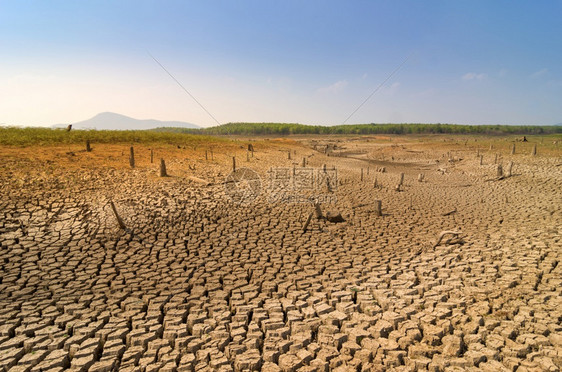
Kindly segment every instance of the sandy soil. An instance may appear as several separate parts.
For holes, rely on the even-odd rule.
[[[255,153],[246,152],[247,139],[231,145],[190,148],[135,145],[136,167],[129,168],[129,145],[94,145],[91,153],[78,146],[1,148],[0,183],[0,371],[54,371],[68,368],[85,371],[201,371],[205,370],[330,371],[428,370],[558,371],[562,363],[562,192],[562,145],[543,142],[522,143],[503,138],[434,137],[385,137],[309,138],[252,141]],[[279,170],[322,177],[323,167],[337,170],[337,181],[329,187],[316,183],[312,189],[291,191],[291,195],[314,196],[332,202],[319,205],[324,216],[341,214],[345,221],[337,223],[313,215],[305,232],[306,219],[315,209],[311,203],[289,203],[272,199],[270,179]],[[224,183],[232,169],[232,156],[236,157],[236,169],[250,168],[261,177],[261,186],[254,180]],[[112,200],[127,229],[120,229],[108,202]],[[165,159],[169,177],[159,178],[159,158]],[[436,247],[437,235],[446,230],[459,232],[456,237],[449,235]],[[249,199],[241,205],[231,199],[242,190]],[[382,201],[382,216],[376,216],[375,200]],[[504,177],[498,178],[497,164],[503,165]],[[513,162],[511,176],[506,175],[509,162]],[[154,163],[150,163],[150,149],[154,150]],[[535,144],[538,155],[530,155]]]

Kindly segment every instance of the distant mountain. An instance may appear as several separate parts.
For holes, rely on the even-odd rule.
[[[199,126],[191,123],[175,121],[162,121],[151,119],[142,120],[136,119],[115,113],[107,112],[99,114],[88,120],[72,123],[72,127],[75,129],[86,129],[109,130],[143,130],[161,127],[199,128]],[[62,127],[59,124],[53,127]],[[61,125],[64,127],[67,125]]]

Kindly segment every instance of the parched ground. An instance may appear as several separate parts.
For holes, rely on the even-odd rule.
[[[80,146],[0,148],[0,371],[54,371],[68,369],[88,371],[195,371],[212,370],[315,371],[444,370],[527,371],[558,371],[562,363],[562,162],[560,145],[545,142],[521,143],[498,139],[490,141],[448,137],[422,138],[301,138],[297,141],[259,140],[252,157],[245,149],[247,141],[210,147],[155,147],[154,163],[150,163],[149,146],[135,145],[136,168],[128,167],[128,145],[93,145],[93,152],[83,152]],[[330,190],[325,185],[303,193],[308,196],[326,196],[333,202],[320,205],[324,214],[341,214],[345,222],[334,223],[313,216],[305,232],[303,226],[314,209],[311,203],[289,203],[270,199],[269,182],[274,167],[301,172],[304,158],[307,169],[337,169],[337,185]],[[233,186],[243,191],[246,184],[226,182],[235,155],[237,168],[248,167],[261,176],[261,194],[245,205],[232,202]],[[512,176],[498,179],[496,162],[506,169],[513,160]],[[460,234],[435,246],[438,235],[447,229]],[[108,201],[113,201],[127,229],[120,229]],[[170,177],[158,177],[159,158],[164,157]],[[375,214],[375,200],[382,200],[382,217]],[[399,191],[395,190],[402,172],[405,180]],[[539,154],[530,156],[535,143]]]

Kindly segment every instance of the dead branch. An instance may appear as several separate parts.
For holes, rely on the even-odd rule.
[[[303,233],[307,231],[308,226],[310,223],[314,213],[310,213],[303,227]]]
[[[119,215],[113,201],[110,200],[110,205],[114,213],[117,220],[118,224],[121,229],[126,230],[126,227],[123,221]]]
[[[437,240],[433,248],[435,248],[440,244],[442,240],[445,235],[453,235],[453,237],[458,237],[461,232],[457,231],[442,231],[439,235]]]
[[[442,214],[442,216],[448,216],[453,214],[457,212],[457,210],[455,207],[454,209],[448,212]]]

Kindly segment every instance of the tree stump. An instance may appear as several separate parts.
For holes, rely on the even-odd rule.
[[[375,200],[375,212],[376,216],[382,216],[382,201],[380,200]]]
[[[129,160],[131,168],[135,168],[134,150],[134,149],[131,145],[130,150],[130,155]]]
[[[153,149],[151,149],[150,156],[150,161],[152,165],[154,161],[154,153]]]
[[[205,150],[205,160],[208,161],[208,150]]]
[[[512,173],[513,163],[514,165],[513,161],[511,161],[508,163],[507,170],[507,177],[511,177]]]
[[[514,155],[515,153],[515,144],[512,144],[511,153],[511,155]]]
[[[494,164],[497,164],[498,159],[498,155],[496,152],[494,160]]]
[[[333,192],[332,186],[331,186],[329,177],[327,177],[325,178],[326,182],[326,187],[328,192],[331,193]]]
[[[302,167],[306,167],[306,159],[307,158],[303,157],[302,162]]]
[[[479,164],[482,165],[483,165],[483,155],[480,155]]]
[[[288,154],[288,160],[291,160],[291,152],[289,149]]]
[[[537,147],[536,143],[533,147],[531,155],[535,156],[537,153]]]
[[[86,150],[87,152],[91,152],[92,148],[91,150],[90,142],[88,139],[86,142]]]
[[[326,212],[326,219],[328,222],[335,223],[345,222],[345,220],[342,215],[338,211],[332,210]]]
[[[164,159],[161,159],[160,166],[160,177],[168,177],[166,167]]]
[[[497,177],[499,178],[503,177],[503,168],[501,164],[497,164]]]
[[[236,170],[236,159],[233,155],[232,160],[232,171],[235,172]]]
[[[318,219],[322,219],[323,217],[322,211],[321,208],[320,203],[316,202],[314,204],[316,218]]]

